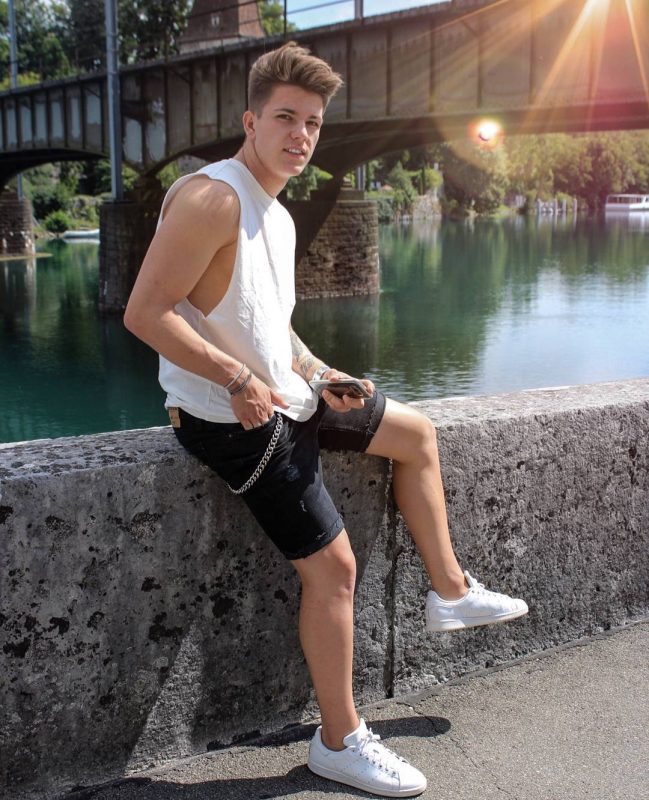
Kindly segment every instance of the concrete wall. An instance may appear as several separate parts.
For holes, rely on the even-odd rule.
[[[291,569],[266,541],[242,503],[178,446],[170,430],[164,428],[0,446],[0,694],[0,763],[7,796],[54,797],[73,786],[87,785],[170,759],[214,748],[311,717],[316,710],[296,631],[299,585]],[[359,703],[399,694],[583,636],[646,613],[649,605],[649,379],[484,397],[453,398],[417,404],[436,423],[450,522],[461,563],[489,586],[506,589],[528,600],[530,616],[510,624],[460,633],[426,635],[422,625],[427,581],[412,542],[389,497],[389,463],[369,456],[324,454],[327,483],[345,518],[359,563],[356,608],[355,692]]]

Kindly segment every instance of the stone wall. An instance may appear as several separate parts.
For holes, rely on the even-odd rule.
[[[105,313],[119,313],[123,312],[143,260],[155,232],[160,206],[128,201],[106,202],[100,208],[100,231],[99,310]]]
[[[35,247],[33,233],[32,214],[31,203],[27,198],[19,199],[15,192],[3,191],[0,195],[0,256],[31,255],[35,254]]]
[[[376,201],[355,198],[363,194],[343,189],[333,207],[327,201],[313,198],[309,201],[286,203],[287,208],[293,216],[298,234],[303,230],[307,230],[311,219],[319,219],[322,215],[319,206],[332,209],[296,266],[296,296],[302,299],[322,297],[347,296],[378,293],[380,284],[378,240],[378,215]]]
[[[360,295],[377,293],[379,288],[378,221],[376,202],[356,199],[357,193],[344,189],[337,201],[313,199],[309,201],[285,203],[296,224],[299,255],[301,240],[312,242],[296,266],[296,297],[305,298]],[[122,313],[125,307],[142,262],[155,232],[160,205],[125,201],[104,203],[100,209],[100,285],[99,308],[106,313]]]
[[[264,536],[245,507],[210,472],[182,450],[168,427],[0,446],[0,694],[0,777],[8,797],[55,798],[70,787],[95,783],[174,758],[211,749],[312,717],[317,711],[297,636],[299,584],[293,571]],[[368,456],[326,453],[323,459],[327,485],[343,516],[357,557],[355,696],[359,704],[404,693],[593,633],[648,613],[649,597],[649,379],[482,397],[453,398],[415,404],[436,424],[450,525],[461,564],[486,584],[526,598],[531,614],[508,625],[431,636],[424,633],[423,609],[428,582],[410,537],[390,498],[388,462]]]

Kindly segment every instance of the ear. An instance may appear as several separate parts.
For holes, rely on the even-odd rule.
[[[243,126],[246,137],[253,135],[254,137],[255,129],[255,117],[252,111],[251,112],[249,109],[244,112],[242,119]]]

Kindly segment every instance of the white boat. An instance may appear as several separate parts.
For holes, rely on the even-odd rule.
[[[90,230],[68,230],[62,234],[62,238],[67,239],[98,239],[100,235],[100,229],[92,229]]]
[[[606,197],[605,212],[622,212],[649,211],[649,193],[644,194],[611,194]]]

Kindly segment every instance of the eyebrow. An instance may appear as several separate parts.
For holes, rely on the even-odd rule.
[[[296,115],[297,111],[290,108],[285,108],[284,107],[275,109],[275,113],[281,112],[285,112]],[[314,119],[321,122],[322,118],[318,115],[313,114],[308,117],[308,119]]]

